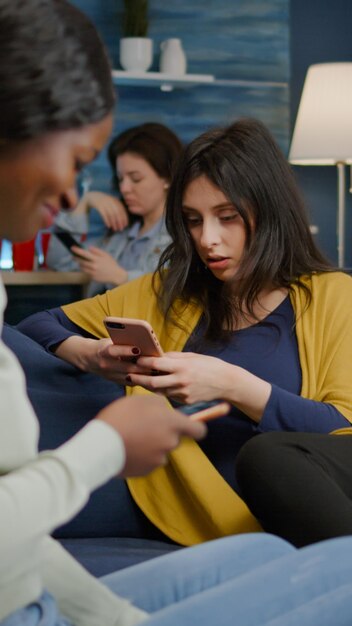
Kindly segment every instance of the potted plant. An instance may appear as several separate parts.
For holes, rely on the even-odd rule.
[[[148,27],[148,0],[124,0],[123,31],[123,36],[120,40],[120,63],[124,70],[131,71],[146,71],[151,66],[153,58],[153,40],[147,37]]]

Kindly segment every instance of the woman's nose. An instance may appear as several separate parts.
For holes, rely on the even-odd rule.
[[[78,200],[79,200],[77,191],[75,187],[73,187],[68,189],[63,193],[61,194],[60,199],[60,204],[62,209],[72,209],[78,204]]]
[[[213,221],[208,222],[204,220],[202,227],[201,235],[200,240],[201,245],[205,248],[209,248],[215,244],[219,243],[220,239],[219,231]]]
[[[125,178],[119,182],[119,185],[121,193],[126,193],[130,191],[132,187],[131,183],[132,182]]]

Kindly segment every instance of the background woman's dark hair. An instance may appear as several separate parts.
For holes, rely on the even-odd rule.
[[[113,109],[115,96],[111,78],[110,65],[103,45],[93,25],[84,14],[65,0],[0,0],[0,85],[0,142],[28,140],[51,131],[65,130],[100,121]]]
[[[310,232],[304,205],[290,167],[270,133],[261,122],[251,119],[242,119],[228,127],[211,130],[193,141],[185,148],[168,194],[166,214],[166,224],[173,241],[161,257],[158,270],[163,285],[158,301],[165,314],[171,316],[173,302],[180,297],[187,302],[195,298],[204,308],[206,338],[218,339],[223,328],[232,328],[234,323],[242,316],[244,308],[254,315],[253,309],[259,292],[268,285],[290,289],[291,285],[299,283],[302,275],[329,270],[330,266],[316,247]],[[246,231],[246,244],[243,258],[236,276],[236,297],[233,296],[233,285],[218,280],[204,266],[196,252],[184,221],[182,211],[183,197],[188,184],[200,176],[204,176],[222,191],[242,216]],[[167,272],[162,271],[165,266],[169,266]],[[307,292],[307,305],[311,295]]]
[[[175,133],[167,127],[158,123],[146,123],[127,129],[117,136],[110,144],[108,150],[108,156],[113,172],[113,180],[115,188],[119,191],[119,184],[116,172],[116,161],[117,157],[127,152],[136,154],[146,160],[159,176],[170,182],[172,178],[178,159],[182,150],[182,146],[181,142]]]

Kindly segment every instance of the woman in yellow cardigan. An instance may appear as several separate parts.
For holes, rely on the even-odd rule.
[[[237,493],[235,459],[243,444],[263,432],[286,430],[324,432],[349,425],[352,420],[352,389],[347,367],[352,351],[352,280],[341,272],[334,272],[317,249],[311,236],[302,201],[289,166],[267,129],[257,120],[243,119],[226,128],[209,131],[195,140],[185,149],[169,193],[166,221],[173,242],[164,253],[155,277],[149,275],[99,296],[30,318],[19,327],[58,356],[84,370],[99,374],[126,386],[128,393],[155,392],[163,394],[173,402],[184,403],[225,399],[233,405],[230,415],[209,423],[208,435],[200,445],[187,441],[169,457],[168,464],[152,473],[148,478],[130,480],[128,484],[134,500],[150,520],[174,541],[187,545],[229,534],[261,529]],[[119,347],[111,343],[104,328],[103,317],[113,315],[145,319],[151,323],[166,354],[162,357],[139,357],[139,346]],[[138,357],[135,363],[128,363],[120,358],[127,355]]]

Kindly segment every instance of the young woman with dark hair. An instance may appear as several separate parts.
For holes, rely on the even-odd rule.
[[[121,133],[110,142],[108,150],[108,157],[112,168],[114,185],[117,191],[120,191],[121,178],[117,168],[117,161],[119,157],[127,153],[131,153],[139,156],[149,163],[149,164],[160,177],[170,182],[174,173],[182,147],[180,140],[171,129],[162,124],[154,122],[149,122],[137,126],[129,128]]]
[[[86,250],[71,248],[81,256],[73,256],[55,236],[51,237],[48,250],[47,265],[57,270],[68,271],[79,269],[87,274],[92,279],[88,289],[88,295],[96,294],[155,270],[162,252],[170,242],[170,237],[166,229],[164,215],[167,193],[182,147],[180,140],[170,129],[159,123],[147,123],[128,129],[119,135],[111,142],[108,152],[113,174],[114,185],[122,200],[105,193],[94,191],[86,192],[72,212],[62,211],[55,222],[54,231],[62,230],[70,232],[78,241],[88,233],[90,208],[94,208],[99,212],[106,228],[104,234],[90,239]]]
[[[304,206],[290,167],[267,129],[257,121],[249,119],[238,122],[227,128],[213,130],[193,141],[185,151],[170,191],[167,213],[167,227],[173,241],[163,255],[159,269],[168,266],[169,272],[159,272],[161,279],[160,304],[167,315],[172,309],[172,303],[179,297],[188,300],[195,298],[203,305],[206,337],[219,340],[222,331],[243,325],[260,320],[264,312],[258,312],[258,296],[277,290],[290,290],[294,284],[301,285],[309,298],[309,291],[299,277],[316,272],[324,272],[332,269],[317,248],[310,233]],[[232,213],[228,210],[224,212],[223,223],[240,222],[245,240],[235,274],[228,280],[221,280],[221,272],[212,272],[192,234],[198,230],[203,217],[195,210],[181,209],[185,203],[185,195],[191,183],[196,197],[198,184],[203,181],[208,183],[209,190],[214,187],[221,191],[229,205],[236,208]]]
[[[100,296],[29,318],[20,323],[20,329],[60,357],[83,370],[93,372],[126,386],[128,393],[141,393],[141,388],[167,396],[175,404],[225,399],[232,404],[231,414],[209,423],[207,436],[199,445],[187,442],[171,455],[171,462],[145,479],[129,480],[128,485],[135,502],[154,525],[176,542],[186,545],[233,533],[259,529],[259,525],[237,494],[235,459],[244,442],[264,432],[285,430],[326,433],[352,422],[352,394],[348,365],[352,348],[352,284],[350,276],[334,271],[315,246],[297,187],[288,164],[267,129],[258,121],[243,118],[226,128],[209,131],[194,141],[185,149],[171,185],[167,204],[166,223],[173,241],[162,256],[157,272]],[[139,357],[136,363],[126,363],[121,356],[138,355],[139,347],[111,345],[103,324],[105,314],[146,319],[151,323],[165,352],[163,357]]]

